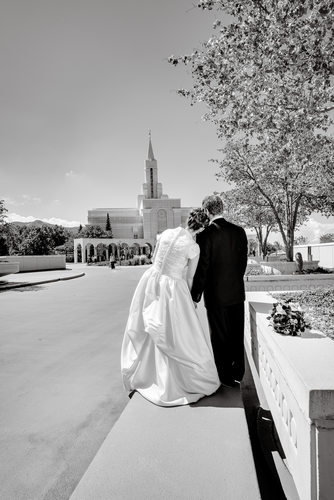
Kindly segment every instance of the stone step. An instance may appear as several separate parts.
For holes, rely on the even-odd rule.
[[[221,388],[215,395],[207,397],[192,405],[165,408],[154,405],[135,393],[117,422],[109,434],[69,500],[147,500],[151,499],[196,500],[224,499],[229,500],[260,500],[260,496],[245,414],[239,388]]]

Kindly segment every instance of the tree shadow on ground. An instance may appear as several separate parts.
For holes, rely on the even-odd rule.
[[[27,283],[27,284],[23,282],[21,283],[17,283],[14,285],[19,285],[14,287],[10,286],[6,283],[4,286],[4,284],[0,282],[0,293],[3,292],[27,292],[32,291],[36,292],[41,291],[45,289],[45,287],[38,285],[32,285]]]

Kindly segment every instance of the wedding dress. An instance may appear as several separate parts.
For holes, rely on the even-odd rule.
[[[206,395],[212,394],[219,388],[220,384],[215,364],[209,335],[204,332],[199,321],[186,280],[186,276],[188,260],[197,257],[200,248],[187,230],[180,227],[175,229],[168,229],[162,233],[156,248],[153,264],[141,277],[134,294],[124,335],[121,354],[121,368],[124,387],[129,391],[136,390],[144,397],[157,405],[166,406],[182,405],[194,402]]]

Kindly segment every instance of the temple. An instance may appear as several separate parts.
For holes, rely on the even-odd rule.
[[[121,249],[126,253],[137,254],[150,254],[155,245],[157,235],[166,229],[185,225],[190,208],[181,207],[181,198],[169,198],[163,191],[162,185],[158,180],[158,163],[154,155],[151,134],[149,136],[148,153],[144,170],[144,182],[142,186],[142,194],[137,195],[137,208],[95,208],[88,211],[88,225],[99,225],[105,230],[108,215],[112,231],[112,238],[83,238],[74,240],[74,261],[78,262],[80,252],[82,262],[86,262],[89,256],[95,256],[103,260],[108,259],[112,252],[117,258]]]

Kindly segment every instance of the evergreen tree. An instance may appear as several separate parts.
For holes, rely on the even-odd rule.
[[[109,213],[107,213],[106,224],[106,232],[108,233],[108,237],[112,238],[113,237],[112,233],[112,229],[111,227]]]
[[[111,230],[111,226],[110,221],[109,213],[107,213],[106,224],[106,228],[105,226],[106,231],[110,231]]]

